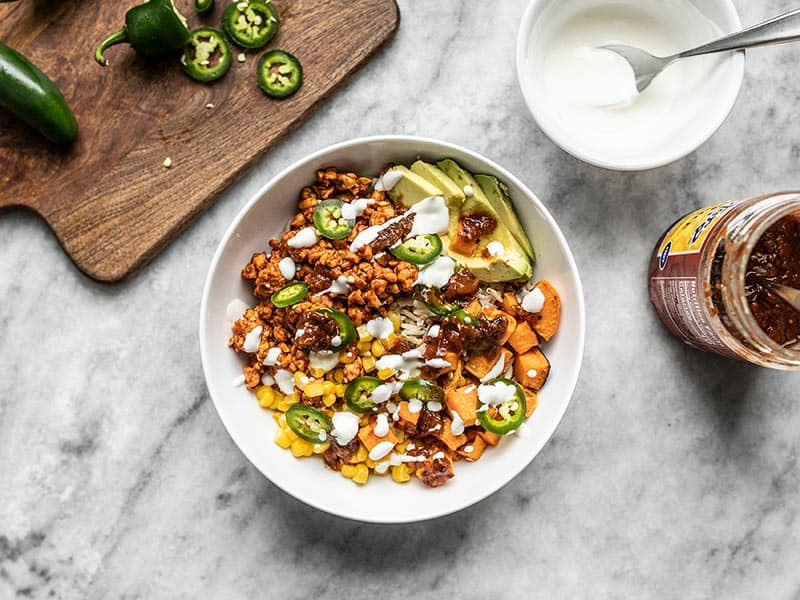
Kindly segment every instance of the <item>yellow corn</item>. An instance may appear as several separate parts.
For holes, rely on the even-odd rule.
[[[340,355],[340,362],[344,364],[349,364],[353,362],[356,358],[356,354],[349,350],[346,352],[342,352]]]
[[[394,481],[398,483],[404,483],[410,481],[410,475],[408,467],[405,463],[392,467],[391,468],[391,476]]]
[[[389,311],[387,314],[387,318],[389,318],[393,325],[395,332],[400,331],[401,320],[399,314],[393,311]]]
[[[278,432],[274,440],[277,445],[284,449],[289,449],[292,445],[293,441],[290,435],[291,432],[287,430],[282,429],[278,431]]]
[[[361,324],[363,325],[358,326],[356,330],[358,334],[359,341],[363,342],[366,341],[370,341],[374,338],[369,333],[365,324]]]
[[[377,464],[377,462],[369,458],[367,458],[364,464],[370,469],[374,469]]]
[[[371,343],[371,351],[372,355],[376,358],[380,358],[382,356],[386,354],[386,349],[380,341],[376,340]]]
[[[314,381],[307,384],[303,390],[306,396],[311,397],[318,397],[323,395],[324,391],[324,384],[318,381]]]
[[[372,342],[368,341],[360,342],[357,344],[357,348],[360,355],[364,356],[369,355],[371,348]]]
[[[342,368],[338,368],[333,371],[332,377],[335,382],[339,383],[343,383],[344,379],[344,374]]]
[[[299,397],[294,393],[286,396],[281,400],[277,402],[274,406],[278,411],[285,412],[292,406],[299,402]]]
[[[369,373],[375,370],[376,366],[376,359],[372,356],[366,356],[362,358],[362,365],[364,368],[365,372]]]
[[[327,443],[321,443],[323,444],[317,443],[313,444],[313,453],[316,454],[321,454],[325,452],[330,446],[330,442],[325,442]]]
[[[363,463],[368,457],[368,453],[365,447],[362,444],[357,452],[354,456],[353,456],[349,462],[354,465],[356,464]]]
[[[337,401],[337,397],[335,393],[331,393],[333,394],[325,394],[323,397],[323,402],[326,407],[330,407],[334,405]]]
[[[311,456],[313,453],[313,445],[309,442],[303,439],[298,438],[293,440],[290,448],[293,455],[298,458],[302,457]]]
[[[335,392],[337,397],[343,397],[347,386],[341,383],[337,383],[336,386]]]
[[[385,368],[387,369],[382,369],[377,372],[377,374],[378,378],[385,381],[386,380],[390,378],[394,374],[394,370],[393,369]]]
[[[407,442],[402,441],[395,445],[395,452],[400,453],[398,454],[403,454],[406,452],[407,446]]]
[[[356,472],[356,467],[351,465],[343,465],[341,469],[341,474],[345,477],[351,479],[355,476]]]
[[[318,368],[311,368],[309,372],[310,372],[311,376],[318,379],[324,377],[325,373],[324,369]]]
[[[261,386],[256,390],[256,394],[259,404],[263,408],[270,408],[273,406],[275,399],[275,391],[271,387],[267,386]]]
[[[279,415],[277,420],[278,424],[281,429],[286,429],[289,427],[288,426],[285,414],[281,413],[277,413]]]
[[[364,464],[360,464],[355,467],[356,471],[353,477],[353,481],[359,484],[364,484],[367,482],[369,475],[369,471],[368,467]]]
[[[402,430],[397,428],[392,427],[391,430],[399,442],[401,442],[405,440],[406,433]]]
[[[334,382],[330,381],[324,381],[323,384],[323,393],[326,394],[335,394],[336,385]]]

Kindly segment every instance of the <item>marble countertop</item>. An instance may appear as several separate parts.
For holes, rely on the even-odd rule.
[[[667,335],[650,308],[646,294],[646,260],[657,237],[676,218],[694,208],[726,199],[796,187],[800,148],[800,50],[792,45],[750,53],[745,87],[729,121],[699,152],[666,168],[639,174],[613,173],[585,165],[559,150],[538,130],[524,107],[513,70],[514,37],[525,2],[400,1],[404,21],[395,40],[135,278],[118,286],[90,282],[72,266],[45,225],[29,212],[9,211],[0,220],[0,597],[69,598],[408,598],[519,598],[523,594],[545,598],[800,598],[800,466],[798,462],[800,375],[768,371],[693,351]],[[558,220],[574,250],[585,284],[588,324],[586,358],[573,403],[551,442],[518,478],[481,504],[440,520],[405,526],[367,526],[324,515],[286,496],[250,466],[222,428],[204,385],[197,340],[197,313],[206,270],[222,233],[256,188],[296,159],[339,140],[380,133],[420,134],[469,146],[506,166],[538,193]],[[736,1],[747,24],[795,7],[790,0]]]

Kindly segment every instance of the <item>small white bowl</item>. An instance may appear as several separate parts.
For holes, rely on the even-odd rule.
[[[553,218],[536,196],[511,174],[489,160],[457,146],[416,137],[390,136],[352,140],[327,148],[290,166],[259,190],[237,216],[220,243],[210,266],[200,309],[199,336],[203,368],[212,399],[225,428],[250,462],[278,487],[307,504],[336,515],[360,521],[394,523],[418,521],[444,515],[472,505],[499,489],[531,462],[555,431],[571,399],[582,362],[585,331],[585,317],[582,287],[572,253]],[[472,172],[493,174],[508,184],[517,212],[539,255],[534,277],[551,279],[561,295],[563,308],[560,330],[546,347],[553,373],[539,396],[539,406],[528,421],[528,436],[512,436],[495,448],[490,448],[477,463],[458,462],[455,478],[439,489],[427,488],[415,479],[402,486],[385,477],[372,476],[365,486],[359,486],[326,468],[320,458],[297,459],[273,442],[277,427],[269,411],[260,408],[254,395],[242,387],[234,387],[231,382],[242,372],[242,359],[226,346],[231,331],[225,308],[236,297],[251,305],[256,304],[250,287],[239,274],[254,252],[266,250],[268,239],[281,235],[296,210],[300,189],[314,181],[316,169],[331,166],[373,176],[388,162],[410,163],[420,156],[431,161],[451,156]]]
[[[530,47],[535,29],[544,11],[550,4],[561,0],[531,0],[523,16],[518,32],[516,51],[517,78],[528,108],[540,128],[557,145],[580,160],[599,167],[623,171],[639,171],[663,166],[689,155],[709,139],[724,122],[734,106],[742,85],[744,74],[745,52],[730,53],[723,58],[713,77],[704,82],[701,96],[703,104],[693,118],[671,136],[669,145],[654,145],[644,151],[640,149],[626,152],[624,148],[612,155],[602,149],[594,148],[578,135],[568,131],[557,123],[540,94],[535,93],[530,85],[533,67],[528,64]],[[690,0],[698,9],[724,32],[729,33],[742,29],[739,16],[731,0]],[[607,0],[610,5],[614,0]]]

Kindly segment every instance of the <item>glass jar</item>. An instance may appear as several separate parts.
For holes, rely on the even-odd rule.
[[[751,254],[765,232],[782,219],[789,216],[800,217],[800,191],[759,197],[739,202],[729,202],[698,210],[679,220],[659,241],[649,267],[649,295],[658,315],[671,332],[685,342],[699,349],[777,369],[800,370],[800,343],[784,346],[777,343],[759,325],[750,307],[746,291],[746,277]],[[800,247],[793,250],[800,256]]]

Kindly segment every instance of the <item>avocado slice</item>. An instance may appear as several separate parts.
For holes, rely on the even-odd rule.
[[[507,228],[501,226],[492,234],[491,239],[482,240],[478,249],[471,257],[452,251],[447,252],[452,258],[466,267],[481,281],[490,283],[523,280],[527,280],[531,278],[533,270],[531,262],[516,242]],[[505,249],[504,253],[498,256],[490,256],[485,250],[488,243],[493,241],[502,243]]]
[[[505,224],[531,261],[535,261],[535,251],[516,214],[506,185],[492,175],[478,174],[473,176],[482,190],[492,204],[496,209],[501,221]]]
[[[465,199],[465,195],[462,189],[449,177],[440,169],[435,165],[419,160],[411,165],[411,171],[423,178],[435,186],[441,189],[450,213],[450,218],[449,233],[451,237],[455,235],[458,228],[460,213],[462,207]]]
[[[400,172],[403,176],[392,189],[387,192],[390,198],[395,202],[410,207],[419,202],[427,198],[434,196],[443,196],[442,190],[422,177],[413,172],[404,166],[398,165],[388,170],[394,172]]]

